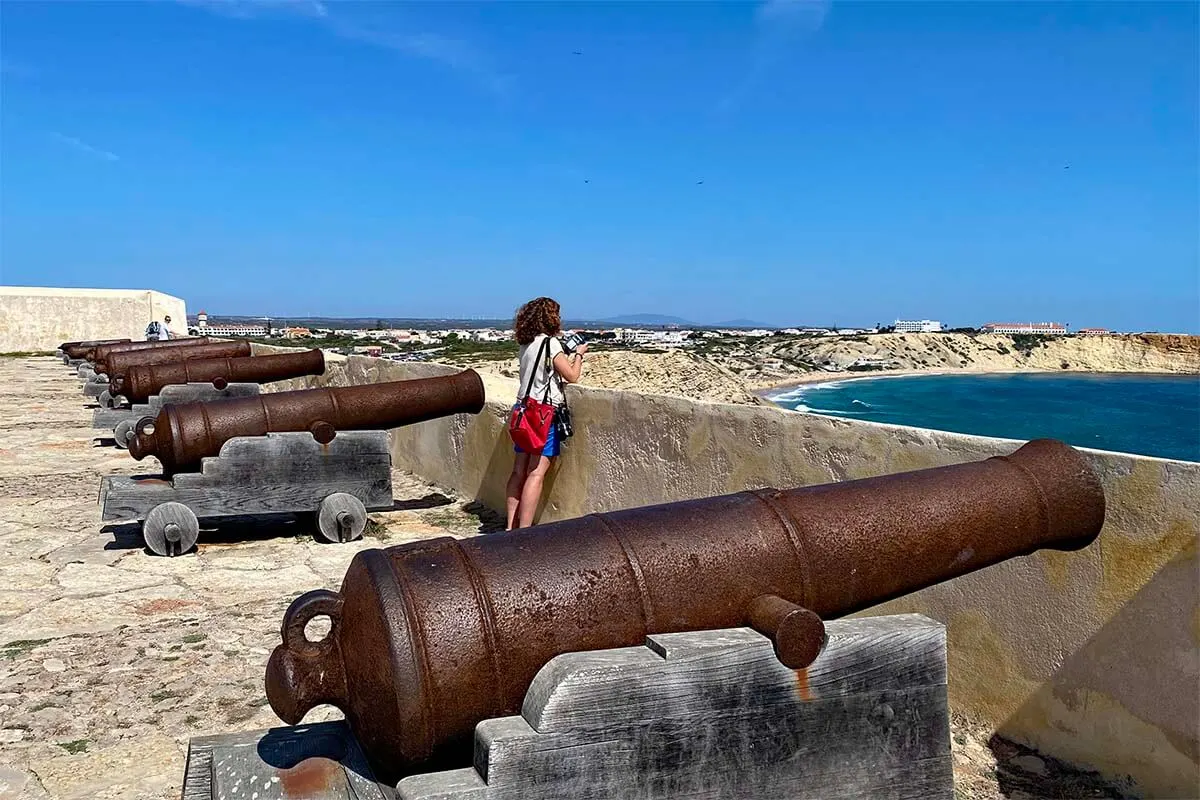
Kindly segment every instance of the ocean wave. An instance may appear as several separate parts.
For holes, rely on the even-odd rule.
[[[866,411],[847,410],[837,409],[838,410],[814,407],[802,404],[794,406],[789,406],[790,410],[821,415],[842,417],[851,416],[866,416],[872,412]]]
[[[855,378],[846,378],[832,379],[828,381],[809,383],[787,388],[776,393],[769,393],[765,396],[774,402],[795,400],[803,398],[808,394],[818,390],[827,390],[862,378]]]

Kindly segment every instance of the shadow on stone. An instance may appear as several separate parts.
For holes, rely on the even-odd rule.
[[[996,779],[1002,795],[1013,800],[1030,800],[1034,798],[1062,798],[1066,799],[1103,798],[1107,800],[1125,800],[1136,796],[1125,792],[1093,771],[1085,771],[993,734],[987,743],[996,758]]]
[[[451,499],[440,493],[435,492],[427,495],[421,498],[404,500],[394,500],[392,511],[408,511],[433,508],[448,505],[452,502]]]
[[[321,537],[314,537],[315,525],[311,514],[280,514],[239,515],[223,517],[218,520],[201,520],[201,531],[198,546],[201,550],[210,546],[224,546],[283,538],[316,538],[319,542]]]
[[[505,531],[506,523],[504,516],[476,500],[462,506],[463,511],[475,517],[479,523],[478,532],[483,534],[501,532]]]
[[[112,534],[112,541],[105,543],[103,549],[107,551],[116,550],[145,549],[140,523],[131,522],[129,523],[116,523],[103,526],[99,532],[103,534]]]
[[[203,550],[209,547],[228,546],[284,538],[308,538],[323,541],[314,535],[315,525],[310,515],[284,514],[273,514],[230,516],[215,520],[201,520],[198,549]],[[104,545],[104,550],[118,550],[143,549],[149,556],[154,554],[145,546],[141,523],[112,523],[101,528],[101,534],[112,534],[113,539]]]

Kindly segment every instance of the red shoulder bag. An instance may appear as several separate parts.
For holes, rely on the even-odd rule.
[[[526,453],[539,453],[546,444],[551,426],[554,419],[555,407],[549,402],[550,382],[548,378],[545,395],[541,401],[530,396],[533,380],[543,358],[543,350],[548,358],[550,337],[544,339],[529,376],[524,393],[510,414],[509,425],[510,436],[516,446]]]

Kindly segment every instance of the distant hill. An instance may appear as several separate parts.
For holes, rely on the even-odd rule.
[[[720,328],[734,328],[757,329],[774,329],[778,326],[776,326],[761,322],[745,319],[734,319],[736,320],[725,321],[714,323],[709,327]]]
[[[269,317],[273,326],[286,325],[290,326],[329,329],[368,329],[375,328],[398,329],[466,329],[489,328],[507,329],[512,326],[512,318],[403,318],[379,316],[347,318],[295,315],[245,316],[237,315],[209,314],[209,324],[260,324]],[[564,328],[605,328],[614,326],[657,327],[676,326],[684,328],[774,328],[769,325],[751,320],[741,319],[709,324],[698,323],[676,316],[656,314],[630,314],[598,320],[578,319],[564,319]],[[195,314],[188,316],[189,324],[195,324]]]
[[[679,317],[659,314],[631,314],[604,319],[602,321],[609,324],[626,325],[659,326],[677,325],[682,327],[695,326],[693,322]]]

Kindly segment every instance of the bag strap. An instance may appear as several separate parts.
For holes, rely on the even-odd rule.
[[[563,399],[563,405],[566,405],[566,397],[565,386],[562,377],[556,371],[550,370],[550,365],[549,352],[547,352],[547,360],[548,376],[547,397],[549,393],[549,381],[552,380],[556,381]],[[565,354],[565,349],[563,351]]]
[[[522,400],[527,399],[532,389],[532,384],[542,357],[542,350],[544,347],[548,356],[549,348],[549,338],[547,335],[539,349],[538,354],[533,363],[524,392],[519,399]]]
[[[546,389],[542,400],[543,404],[549,404],[552,384],[556,374],[553,370],[552,364],[550,342],[553,337],[547,336],[545,341],[546,347],[544,366],[547,372],[546,379]]]

